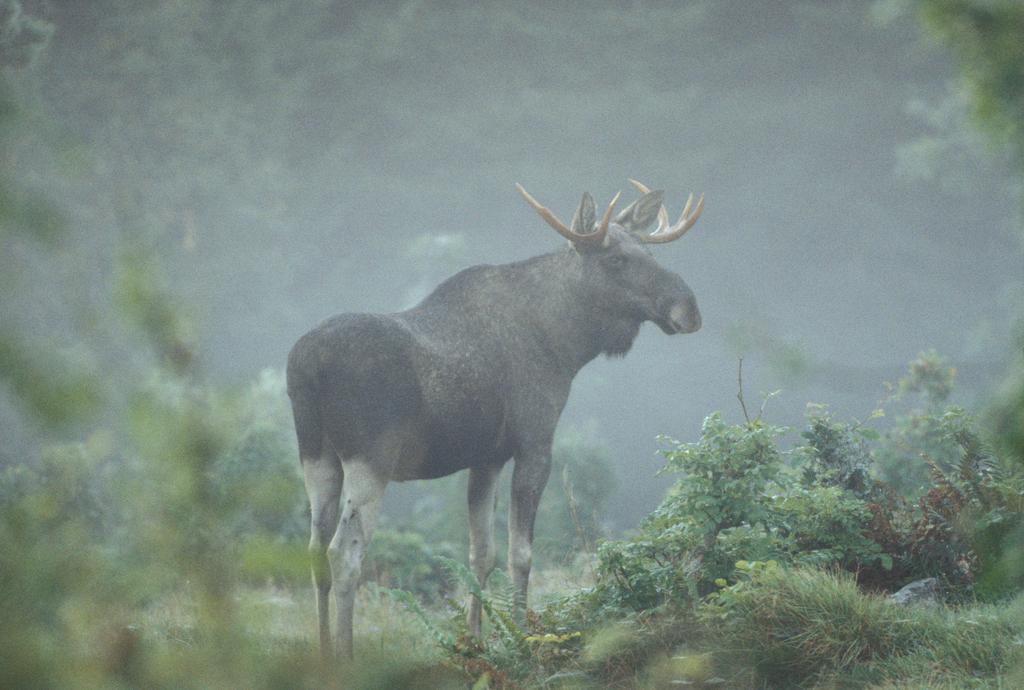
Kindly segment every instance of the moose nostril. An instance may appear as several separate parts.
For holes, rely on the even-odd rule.
[[[671,309],[669,313],[669,318],[678,333],[690,333],[698,330],[701,326],[701,316],[696,304],[686,303],[677,303]]]

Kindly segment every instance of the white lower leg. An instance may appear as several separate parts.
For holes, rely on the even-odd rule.
[[[362,465],[350,466],[347,462],[344,466],[345,480],[341,504],[341,516],[328,551],[336,605],[337,626],[335,650],[339,656],[351,658],[353,650],[353,629],[354,601],[365,551],[374,529],[385,484],[377,479]]]
[[[342,480],[340,462],[332,454],[317,459],[304,459],[302,463],[307,494],[310,502],[311,516],[309,552],[316,603],[321,654],[327,656],[331,649],[329,609],[329,594],[331,587],[331,575],[327,555],[327,544],[333,537],[337,524]]]

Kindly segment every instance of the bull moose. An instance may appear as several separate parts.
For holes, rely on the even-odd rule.
[[[471,569],[483,587],[495,564],[493,532],[497,479],[504,465],[514,457],[510,506],[508,560],[518,614],[525,612],[535,516],[549,474],[553,435],[576,373],[598,355],[625,356],[645,320],[654,322],[667,334],[690,333],[700,329],[701,319],[694,294],[681,277],[658,264],[645,245],[676,241],[696,222],[703,209],[703,195],[694,207],[692,193],[676,225],[670,224],[661,192],[630,179],[641,196],[615,215],[618,193],[597,221],[593,197],[585,193],[568,227],[517,184],[527,203],[570,244],[556,251],[509,264],[472,266],[449,278],[414,308],[394,314],[347,313],[329,317],[300,338],[288,354],[287,383],[311,514],[310,550],[322,653],[330,656],[329,592],[334,588],[337,620],[335,654],[352,656],[353,605],[363,557],[375,526],[381,500],[388,482],[441,477],[468,468],[469,556]],[[471,596],[467,623],[473,635],[480,635],[481,603]],[[657,218],[657,229],[646,232]]]

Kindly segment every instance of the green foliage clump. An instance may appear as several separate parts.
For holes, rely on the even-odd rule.
[[[484,634],[482,639],[471,638],[466,621],[466,609],[453,599],[447,600],[451,615],[441,622],[431,615],[411,592],[391,589],[389,595],[417,616],[450,665],[460,670],[474,687],[512,690],[524,687],[585,687],[594,674],[602,677],[607,655],[614,656],[621,652],[595,638],[586,639],[579,630],[566,628],[564,622],[546,612],[539,615],[531,610],[526,612],[525,620],[518,620],[514,614],[515,588],[503,572],[496,572],[487,591],[483,590],[470,570],[460,561],[440,557],[440,562],[453,585],[480,600],[484,616]],[[644,644],[626,644],[638,654],[645,654]]]
[[[724,529],[745,525],[764,526],[771,497],[766,490],[778,482],[783,468],[782,457],[775,441],[785,430],[756,421],[741,425],[727,425],[718,413],[713,413],[704,420],[699,441],[695,443],[674,443],[674,448],[663,452],[666,459],[665,471],[683,474],[683,478],[670,490],[667,498],[648,523],[651,528],[661,530],[683,521],[691,523],[707,546]]]
[[[866,446],[865,439],[878,439],[878,433],[860,423],[850,425],[834,419],[824,405],[808,405],[807,428],[800,434],[806,445],[802,447],[801,467],[803,474],[803,483],[808,486],[818,485],[839,487],[861,498],[871,495],[876,488],[870,477],[872,459]],[[876,411],[873,416],[881,416],[881,411]]]
[[[948,405],[948,400],[952,392],[956,371],[936,351],[928,351],[921,354],[909,364],[908,371],[897,383],[892,394],[892,405],[901,404],[905,407],[901,414],[896,414],[891,425],[882,435],[881,441],[872,453],[874,475],[901,494],[916,501],[931,485],[931,465],[947,470],[956,464],[959,454],[956,444],[951,442],[943,427],[942,419],[945,412],[959,409]]]
[[[1016,467],[995,457],[975,428],[973,419],[963,411],[954,408],[944,414],[940,422],[943,435],[959,455],[949,470],[929,462],[933,477],[933,486],[919,501],[921,517],[915,526],[911,549],[922,560],[943,572],[961,571],[966,579],[976,582],[974,593],[985,598],[999,597],[1018,590],[1024,583],[1024,562],[1019,555],[1019,546],[1024,538],[1024,478]]]
[[[964,79],[971,91],[973,112],[978,124],[988,132],[995,142],[1012,149],[1020,165],[1024,165],[1024,134],[1021,123],[1024,116],[1024,72],[1020,69],[1024,63],[1024,6],[1014,0],[918,0],[925,24],[949,47],[963,64]]]
[[[451,592],[445,573],[444,563],[453,560],[456,556],[454,548],[447,542],[433,543],[417,532],[380,529],[375,532],[364,559],[362,574],[363,581],[371,581],[382,587],[395,588],[413,593],[425,601],[436,602],[441,600]]]
[[[230,518],[229,532],[236,538],[242,539],[254,535],[271,536],[288,541],[308,541],[309,518],[296,450],[290,410],[285,389],[284,375],[281,371],[268,369],[261,372],[257,380],[235,396],[228,408],[229,418],[224,420],[226,428],[231,430],[227,445],[211,469],[211,478],[216,492]]]
[[[837,566],[851,570],[892,569],[893,557],[868,534],[874,517],[868,503],[856,491],[865,491],[861,452],[841,460],[835,453],[837,448],[858,448],[845,429],[818,415],[810,417],[810,430],[804,435],[812,444],[786,453],[778,448],[778,440],[785,430],[756,421],[728,426],[717,413],[706,418],[699,442],[687,444],[677,443],[666,452],[666,469],[683,475],[656,511],[642,524],[639,534],[628,540],[604,543],[599,551],[601,580],[598,587],[608,606],[642,611],[667,603],[693,603],[714,590],[717,583],[733,576],[737,561],[774,559],[785,562]],[[803,466],[797,469],[787,466],[786,459],[803,460]],[[832,445],[813,445],[826,440]]]
[[[913,687],[923,679],[928,687],[998,686],[1024,664],[1017,642],[1024,627],[1019,601],[1010,607],[902,608],[880,596],[916,578],[937,577],[940,597],[962,604],[980,599],[1002,601],[1021,590],[1019,544],[1024,533],[1024,477],[1015,464],[997,457],[973,417],[948,403],[954,372],[932,351],[914,361],[899,385],[900,397],[918,396],[922,404],[882,433],[862,422],[840,422],[822,406],[811,405],[799,445],[784,451],[779,443],[787,430],[768,426],[759,419],[729,426],[717,413],[706,418],[699,441],[674,444],[665,451],[666,469],[682,476],[633,537],[600,545],[597,585],[548,607],[539,618],[554,633],[582,632],[587,643],[566,667],[591,682],[674,683],[725,682],[729,687],[880,686]],[[908,466],[918,467],[925,483],[904,493],[882,480],[877,465],[897,456]],[[886,416],[879,409],[867,421]]]
[[[23,12],[21,4],[18,0],[3,0],[0,4],[0,66],[19,68],[29,66],[45,47],[54,32],[54,25]]]
[[[802,444],[784,451],[779,443],[786,430],[765,424],[760,418],[737,425],[726,424],[718,413],[707,417],[697,443],[675,443],[665,451],[666,470],[682,476],[632,538],[603,543],[599,550],[599,582],[582,607],[610,616],[622,611],[649,611],[665,606],[687,609],[737,576],[737,563],[770,561],[793,566],[814,566],[853,573],[862,588],[891,591],[917,577],[939,577],[949,598],[998,597],[1021,586],[1018,551],[1012,547],[1024,532],[1023,476],[993,456],[971,417],[958,408],[945,406],[955,373],[932,351],[915,360],[899,385],[904,394],[923,394],[926,406],[905,417],[897,417],[893,428],[882,434],[862,422],[846,423],[835,419],[823,406],[809,405],[806,428],[800,433]],[[927,479],[922,487],[895,487],[877,477],[886,475],[878,466],[893,468],[895,457]],[[885,416],[881,409],[872,414],[868,421]]]

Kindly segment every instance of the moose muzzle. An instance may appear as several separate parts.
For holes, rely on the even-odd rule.
[[[691,296],[689,299],[675,304],[670,308],[667,321],[672,330],[666,330],[666,333],[692,333],[700,329],[701,325],[701,315],[695,299]]]
[[[670,335],[674,334],[693,333],[701,328],[701,315],[694,295],[686,286],[681,289],[674,290],[657,301],[650,319],[659,326],[663,332]]]

